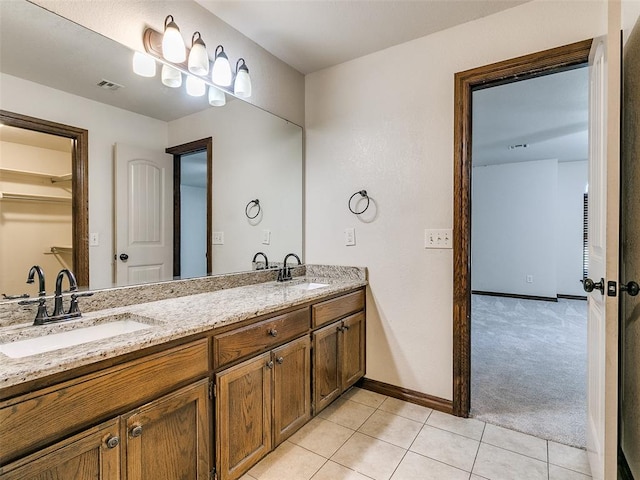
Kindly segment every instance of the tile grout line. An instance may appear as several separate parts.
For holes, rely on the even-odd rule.
[[[475,466],[479,453],[480,448],[483,442],[482,441],[486,428],[486,423],[485,421],[483,428],[479,441],[478,446],[478,448],[474,457],[473,465],[471,466],[470,479],[472,474],[473,475]]]

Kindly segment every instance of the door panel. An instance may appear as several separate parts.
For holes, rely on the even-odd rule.
[[[173,221],[172,206],[173,164],[172,157],[163,153],[122,144],[115,144],[115,232],[116,244],[115,273],[117,285],[125,285],[154,282],[171,279],[173,275]],[[127,258],[122,257],[123,253]]]
[[[637,22],[624,48],[623,69],[623,119],[621,165],[621,266],[620,279],[621,283],[640,282],[640,203],[637,198],[640,191],[640,120],[638,112],[640,112],[640,24]],[[631,472],[635,478],[640,479],[640,399],[640,295],[634,296],[622,292],[620,297],[621,307],[621,375],[620,399],[621,413],[620,434],[621,448]]]
[[[341,391],[340,386],[340,372],[338,360],[339,356],[339,331],[340,323],[339,321],[315,331],[312,335],[313,341],[313,361],[314,365],[313,372],[314,414],[318,413],[340,395]]]
[[[351,386],[365,374],[365,313],[359,313],[343,320],[342,335],[342,346],[341,351],[342,355],[342,359],[341,363],[342,367],[342,389],[344,390]]]

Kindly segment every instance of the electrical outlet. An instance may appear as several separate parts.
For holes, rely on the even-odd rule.
[[[213,244],[216,245],[223,245],[224,243],[224,232],[213,232]]]
[[[526,275],[526,283],[533,283],[533,275]]]
[[[266,229],[262,231],[262,244],[267,245],[271,244],[270,243],[270,241],[271,231]]]
[[[99,246],[99,233],[97,232],[92,232],[94,233],[90,233],[89,242],[89,246]]]
[[[355,234],[355,229],[352,227],[348,228],[346,228],[344,232],[345,234],[345,245],[348,246],[352,246],[356,245]]]
[[[429,249],[452,249],[452,229],[424,229],[424,248]]]

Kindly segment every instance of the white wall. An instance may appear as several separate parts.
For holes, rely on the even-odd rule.
[[[211,108],[169,123],[169,145],[177,145],[208,137],[213,137],[213,231],[224,233],[224,245],[213,245],[213,273],[244,271],[251,269],[251,260],[256,252],[261,251],[267,255],[270,262],[281,262],[286,254],[292,252],[301,255],[302,243],[302,136],[300,128],[282,119],[240,101],[231,101],[222,109]],[[259,199],[262,211],[261,215],[252,222],[245,215],[245,207],[252,199]],[[271,230],[270,245],[262,244],[262,230]]]
[[[588,180],[588,166],[587,161],[579,161],[575,162],[562,162],[558,164],[558,194],[557,223],[557,294],[586,296],[580,281],[582,277],[583,249],[583,198]]]
[[[98,1],[76,0],[34,0],[33,2],[60,15],[116,41],[134,50],[145,52],[142,41],[144,31],[148,26],[158,31],[163,31],[165,17],[171,13],[180,28],[186,43],[190,41],[192,32],[199,31],[207,45],[211,57],[217,44],[222,44],[233,66],[239,57],[245,58],[252,78],[252,97],[247,101],[300,125],[304,122],[304,76],[274,56],[192,0],[120,0]]]
[[[89,248],[90,276],[90,287],[94,289],[112,286],[113,238],[113,144],[119,142],[154,149],[165,148],[167,144],[167,123],[80,97],[4,74],[0,74],[0,109],[87,129],[89,133],[88,167],[89,175],[89,231],[99,233],[100,246]]]
[[[306,81],[306,258],[309,263],[327,263],[368,266],[370,283],[367,335],[367,377],[448,399],[452,399],[452,250],[424,250],[423,245],[423,228],[451,228],[453,196],[453,84],[455,72],[586,39],[606,33],[606,4],[602,2],[571,2],[533,1],[512,9],[308,75]],[[378,204],[378,216],[372,223],[362,223],[347,210],[346,201],[352,193],[365,187]],[[344,247],[344,227],[356,226],[357,246]]]
[[[556,247],[556,212],[558,205],[558,160],[544,160],[474,167],[472,177],[472,265],[471,270],[472,290],[550,297],[555,297],[557,292]],[[527,276],[532,276],[532,284],[525,281]]]

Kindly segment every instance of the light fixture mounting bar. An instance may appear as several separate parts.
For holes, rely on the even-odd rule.
[[[163,64],[165,64],[175,68],[185,75],[193,76],[199,78],[207,85],[212,86],[232,95],[234,95],[232,88],[217,85],[207,76],[203,76],[197,75],[189,71],[187,60],[181,63],[173,63],[164,59],[162,52],[162,34],[151,28],[147,28],[144,32],[143,37],[143,45],[147,54]],[[190,50],[187,46],[187,59],[188,59]]]

